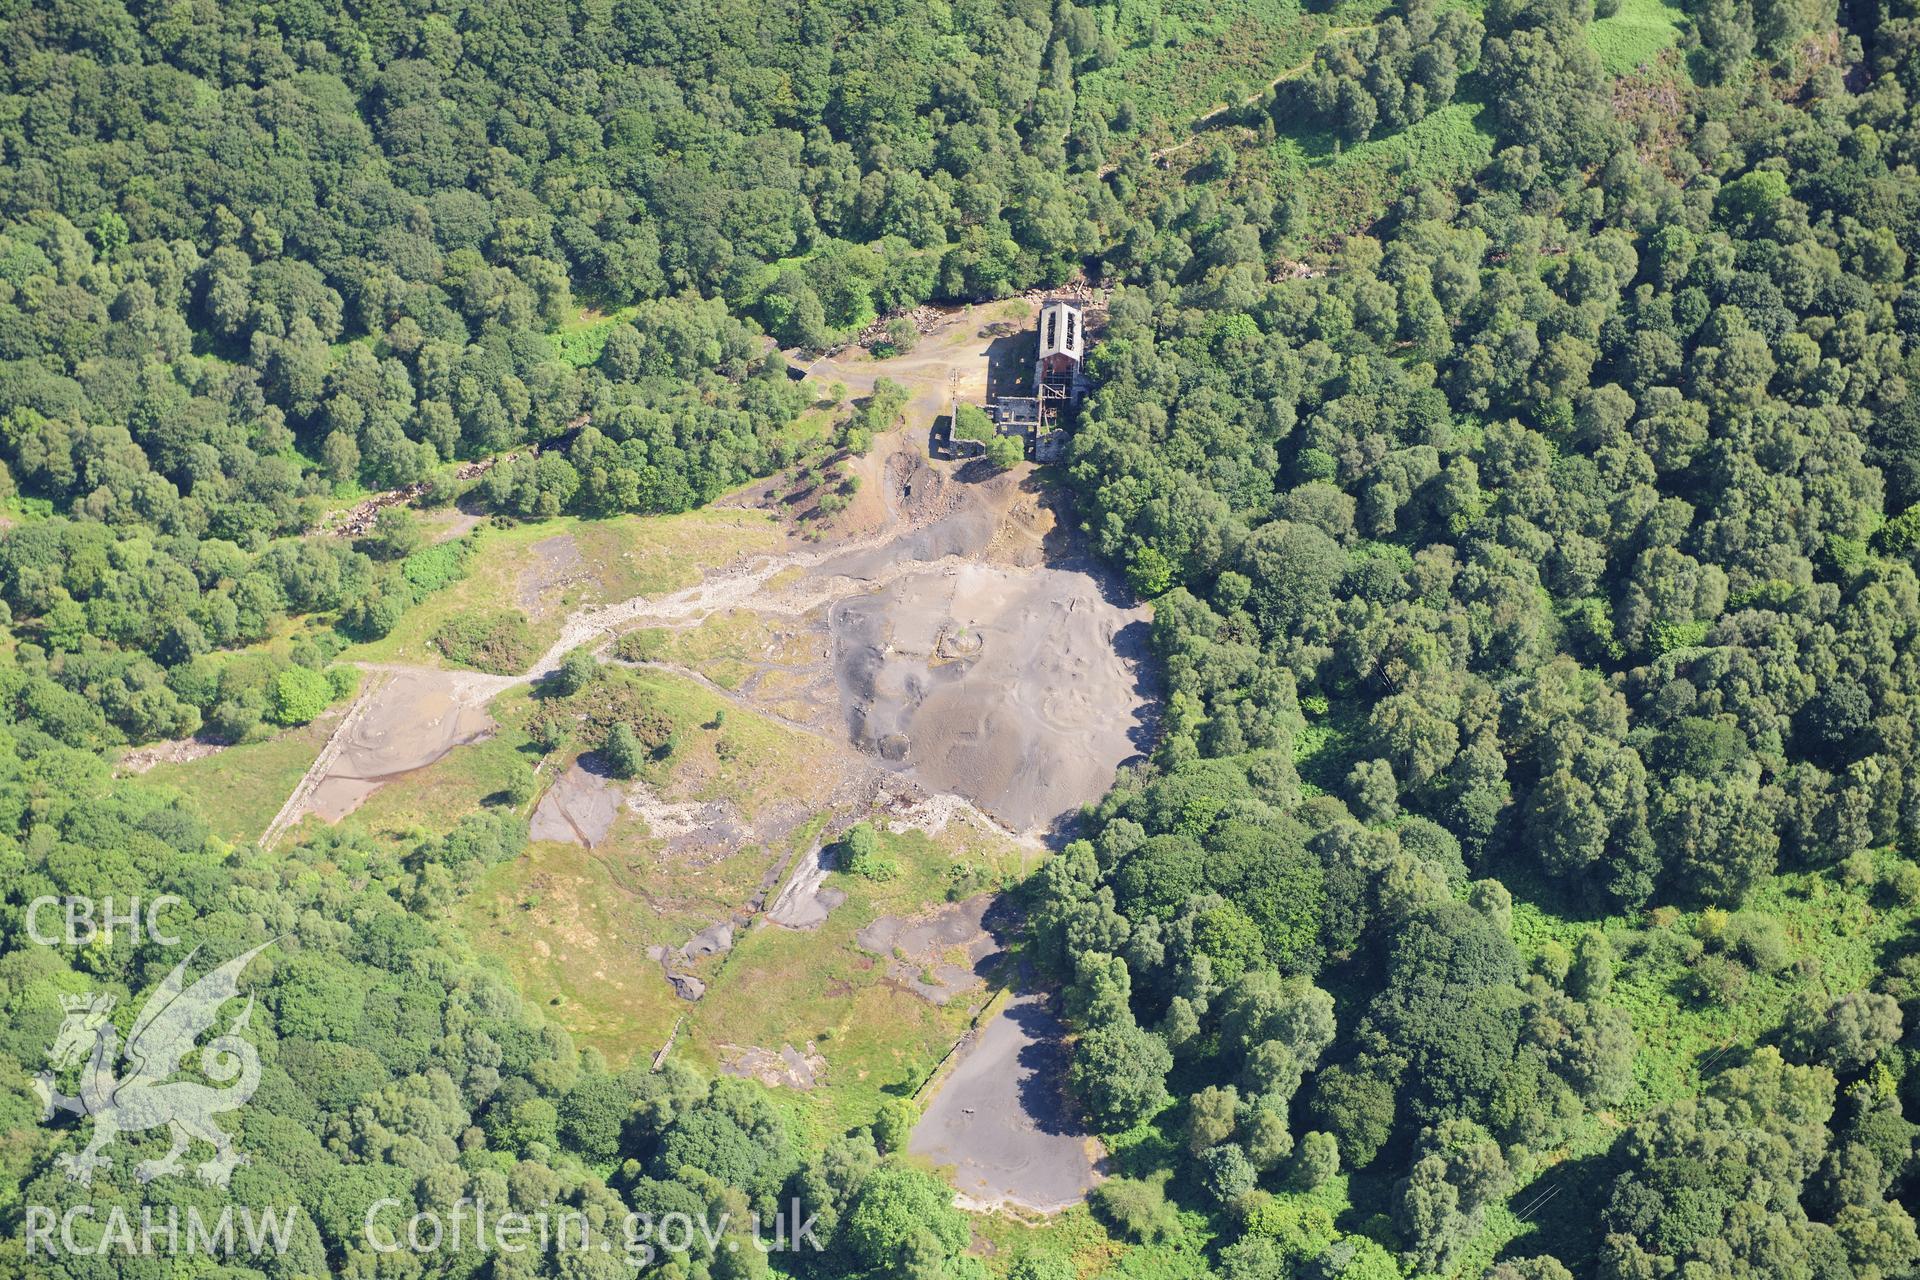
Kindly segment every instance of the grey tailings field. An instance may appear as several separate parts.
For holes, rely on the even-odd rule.
[[[385,784],[493,731],[489,705],[498,693],[543,679],[577,645],[605,654],[628,631],[658,636],[660,656],[627,660],[701,682],[708,693],[814,739],[809,766],[829,782],[830,834],[873,812],[881,780],[908,791],[912,809],[965,806],[1018,845],[1059,841],[1081,807],[1098,799],[1150,740],[1154,698],[1143,682],[1149,614],[1101,577],[1054,511],[1054,491],[1025,465],[998,475],[983,463],[931,463],[924,444],[926,407],[942,405],[946,374],[923,352],[906,430],[878,437],[872,455],[848,461],[863,498],[840,530],[790,530],[785,548],[712,567],[696,586],[574,611],[561,621],[555,642],[523,671],[506,677],[402,664],[369,665],[363,691],[263,838],[268,843],[306,815],[337,822]],[[1051,1211],[1080,1200],[1095,1177],[1095,1144],[1079,1130],[1060,1082],[1063,1030],[1039,996],[1021,993],[986,1022],[960,1052],[913,1138],[913,1149],[955,1169],[956,1185],[968,1203]],[[588,758],[563,768],[532,815],[535,839],[597,848],[633,821],[692,866],[756,840],[776,857],[759,897],[735,904],[728,927],[754,918],[789,866],[796,874],[763,923],[814,930],[845,898],[829,885],[821,846],[791,850],[791,829],[808,816],[799,808],[766,831],[730,797],[655,795],[641,783],[613,783]],[[775,1051],[736,1045],[737,1069],[798,1088],[833,1079],[833,1045],[816,1046],[801,1037]],[[909,985],[929,1001],[979,987],[978,975],[929,950]],[[556,535],[533,545],[541,573],[575,571],[573,535]],[[933,345],[948,360],[980,361],[988,332],[956,330]],[[890,369],[873,362],[833,369],[855,387]],[[772,507],[765,485],[736,496],[736,504]],[[901,922],[907,942],[935,920]],[[970,902],[966,928],[977,933],[982,905]]]
[[[1063,1041],[1064,1028],[1040,992],[1016,994],[987,1021],[926,1108],[910,1139],[909,1151],[952,1169],[953,1184],[970,1208],[983,1209],[1007,1206],[1049,1214],[1081,1202],[1098,1178],[1097,1144],[1081,1128],[1063,1080],[1068,1054]]]
[[[858,746],[910,771],[931,791],[964,794],[1014,830],[1045,830],[1106,789],[1120,764],[1140,751],[1135,738],[1142,702],[1134,674],[1144,643],[1144,612],[1115,608],[1087,575],[1054,568],[1012,569],[969,562],[901,577],[878,591],[841,601],[830,613],[835,669],[851,736]]]
[[[530,820],[530,839],[568,841],[592,848],[604,841],[618,816],[623,802],[622,789],[607,773],[596,757],[588,754],[572,764],[543,795]]]

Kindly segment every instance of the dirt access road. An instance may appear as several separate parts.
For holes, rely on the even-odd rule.
[[[881,360],[856,347],[808,361],[798,352],[787,352],[789,360],[823,388],[838,381],[856,398],[867,395],[882,376],[907,388],[910,398],[904,414],[909,428],[930,426],[935,418],[950,411],[952,396],[977,405],[985,403],[991,381],[1033,359],[1032,331],[1039,303],[1024,298],[953,308],[949,319],[921,338],[911,354]]]

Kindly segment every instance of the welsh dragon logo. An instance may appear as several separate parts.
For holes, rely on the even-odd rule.
[[[184,972],[198,950],[189,953],[146,1002],[128,1035],[124,1053],[112,1018],[113,996],[88,994],[62,998],[67,1014],[48,1053],[50,1068],[37,1075],[33,1086],[43,1105],[43,1123],[60,1110],[93,1118],[92,1138],[79,1154],[62,1154],[55,1162],[77,1183],[89,1185],[94,1172],[110,1163],[105,1151],[119,1134],[169,1127],[173,1146],[163,1157],[138,1163],[135,1172],[141,1183],[182,1172],[182,1159],[195,1139],[213,1146],[214,1155],[194,1169],[202,1181],[225,1188],[234,1169],[247,1161],[214,1116],[241,1107],[255,1092],[262,1077],[257,1050],[238,1034],[248,1026],[253,1005],[252,996],[225,1033],[210,1040],[199,1053],[200,1072],[221,1088],[190,1080],[172,1080],[227,1001],[239,997],[239,974],[270,942],[234,958],[187,987]],[[55,1073],[80,1065],[79,1094],[70,1097],[55,1090]],[[123,1058],[126,1073],[114,1074]]]

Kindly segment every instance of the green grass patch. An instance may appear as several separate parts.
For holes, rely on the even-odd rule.
[[[1624,75],[1657,59],[1660,54],[1677,43],[1685,16],[1683,9],[1664,0],[1621,0],[1620,10],[1614,16],[1597,20],[1589,26],[1589,40],[1608,72],[1614,75]]]
[[[331,363],[337,365],[342,362],[347,353],[357,347],[371,353],[377,353],[380,345],[373,334],[361,334],[328,344],[328,349]]]
[[[439,761],[385,785],[339,825],[361,830],[379,838],[407,842],[409,831],[448,832],[458,825],[460,818],[495,800],[508,784],[516,764],[534,758],[525,752],[526,738],[508,729],[489,739],[453,750]],[[525,696],[525,690],[514,690],[508,696]]]
[[[783,536],[777,519],[765,511],[710,507],[671,516],[632,516],[575,522],[570,526],[595,599],[607,602],[683,589],[697,583],[708,569],[721,567],[744,555],[777,549]]]
[[[465,577],[472,544],[462,540],[427,547],[409,554],[401,565],[402,575],[417,592],[423,594],[439,590]]]
[[[805,410],[779,431],[777,439],[796,448],[817,442],[831,439],[838,424],[849,412],[845,405],[835,408],[821,403]]]
[[[936,1007],[889,977],[885,958],[866,955],[852,945],[855,932],[881,914],[911,915],[946,900],[950,883],[969,887],[1025,877],[1042,856],[959,822],[937,837],[881,833],[882,850],[900,872],[881,883],[837,874],[829,881],[849,896],[818,931],[798,932],[763,925],[739,930],[730,954],[672,965],[710,984],[697,1005],[675,999],[649,946],[677,949],[696,930],[738,914],[762,888],[769,870],[810,852],[823,829],[854,816],[832,808],[840,776],[823,762],[819,739],[734,705],[707,687],[664,672],[609,669],[584,694],[563,700],[517,690],[494,703],[500,741],[457,751],[436,767],[388,788],[362,811],[367,822],[385,828],[450,822],[437,808],[477,802],[491,784],[489,751],[509,752],[524,740],[529,722],[552,711],[597,717],[574,698],[612,699],[665,732],[673,748],[645,759],[634,787],[643,812],[625,812],[597,848],[543,842],[512,863],[491,869],[460,909],[462,926],[526,990],[549,996],[548,1015],[617,1062],[657,1048],[681,1013],[688,1017],[677,1048],[712,1071],[730,1058],[732,1046],[816,1048],[829,1062],[824,1082],[811,1093],[777,1088],[774,1099],[810,1137],[821,1139],[871,1121],[882,1099],[917,1086],[953,1044],[971,1017],[968,999]],[[691,846],[649,826],[650,805],[723,804],[716,828],[762,832],[729,852],[704,839]],[[547,772],[556,776],[585,742],[573,741],[549,758]]]
[[[644,628],[621,635],[614,652],[627,661],[663,663],[695,670],[724,689],[735,690],[756,671],[768,666],[784,667],[824,658],[824,646],[811,645],[807,636],[778,633],[765,616],[749,610],[732,610],[714,615],[692,628]]]
[[[727,564],[741,555],[778,548],[784,536],[775,517],[761,511],[713,507],[667,516],[630,515],[604,519],[569,517],[504,525],[483,524],[466,539],[465,574],[431,592],[408,611],[385,638],[352,646],[342,655],[345,661],[435,663],[443,656],[434,639],[451,620],[463,613],[500,607],[504,601],[526,602],[531,630],[540,648],[557,637],[560,619],[572,610],[681,589],[698,582],[708,569]],[[580,563],[551,582],[541,582],[540,556],[530,548],[557,535],[571,536]],[[428,579],[443,577],[444,561],[429,560],[420,570]]]
[[[434,640],[450,621],[464,613],[499,606],[501,601],[518,599],[520,574],[534,559],[526,550],[531,544],[552,535],[560,521],[510,525],[506,528],[483,524],[470,535],[465,575],[431,592],[406,612],[391,632],[381,639],[352,646],[342,654],[344,660],[367,662],[406,662],[435,664],[443,655]],[[439,576],[431,559],[420,570],[428,579]],[[549,627],[537,628],[543,639]]]
[[[331,716],[260,742],[229,747],[197,760],[155,765],[142,779],[150,785],[175,788],[192,800],[218,836],[235,844],[252,842],[262,834],[319,753],[336,722]]]
[[[1569,948],[1590,928],[1604,933],[1616,954],[1616,976],[1608,1001],[1627,1012],[1640,1041],[1631,1091],[1616,1109],[1587,1116],[1571,1141],[1531,1182],[1536,1191],[1556,1186],[1582,1204],[1606,1193],[1605,1153],[1624,1128],[1659,1105],[1697,1094],[1715,1073],[1743,1061],[1747,1050],[1779,1029],[1792,1002],[1804,992],[1825,1000],[1868,987],[1920,922],[1920,908],[1902,903],[1882,884],[1846,884],[1837,869],[1785,871],[1761,884],[1742,909],[1727,916],[1665,908],[1638,915],[1582,920],[1564,915],[1551,885],[1500,868],[1497,873],[1515,894],[1513,933],[1524,958],[1532,961],[1550,941]],[[1584,1215],[1543,1214],[1523,1221],[1504,1209],[1492,1214],[1474,1255],[1486,1257],[1513,1240],[1515,1253],[1553,1252],[1576,1269],[1597,1242]],[[1716,967],[1731,960],[1743,974],[1729,999],[1703,998],[1694,990],[1703,955]],[[1885,849],[1872,856],[1882,881],[1903,861]],[[1509,1203],[1524,1206],[1536,1193],[1521,1186]],[[1764,947],[1741,940],[1753,930],[1762,936]]]
[[[1114,11],[1113,34],[1120,53],[1112,65],[1080,76],[1076,88],[1083,105],[1110,119],[1124,102],[1132,112],[1135,133],[1149,132],[1155,124],[1182,129],[1221,104],[1237,103],[1259,92],[1287,70],[1308,59],[1325,31],[1334,24],[1366,20],[1366,16],[1307,14],[1296,0],[1228,0],[1216,5],[1123,0]],[[1369,16],[1385,5],[1362,3],[1353,7]]]
[[[1353,766],[1363,758],[1362,747],[1368,736],[1368,719],[1365,701],[1350,698],[1332,699],[1324,710],[1316,711],[1311,703],[1306,707],[1308,723],[1295,742],[1294,756],[1296,768],[1304,784],[1322,791],[1339,792]]]
[[[51,499],[14,494],[0,502],[0,517],[14,525],[48,519],[54,514],[55,506]]]
[[[1276,184],[1294,191],[1299,202],[1295,235],[1315,239],[1350,233],[1371,224],[1409,184],[1422,181],[1446,188],[1467,180],[1491,159],[1495,141],[1481,103],[1458,99],[1402,131],[1341,148],[1330,130],[1306,127],[1282,135],[1269,150],[1267,161],[1274,168]]]
[[[676,741],[675,753],[648,780],[664,790],[682,789],[690,800],[706,801],[727,800],[751,815],[783,801],[814,803],[823,797],[825,780],[819,761],[819,743],[813,736],[741,708],[715,692],[680,676],[648,671],[623,674],[643,692],[650,710],[670,722]]]
[[[895,877],[878,881],[834,872],[828,883],[849,895],[818,930],[805,932],[758,927],[742,935],[689,1023],[688,1052],[711,1068],[726,1060],[728,1045],[802,1049],[810,1042],[828,1063],[824,1082],[808,1093],[778,1088],[773,1097],[816,1142],[871,1121],[885,1097],[908,1095],[924,1081],[988,1001],[988,988],[938,1007],[890,976],[887,958],[867,954],[854,944],[855,933],[882,915],[913,916],[944,902],[956,867],[981,869],[992,878],[1024,876],[1037,855],[955,824],[937,839],[918,832],[879,833],[880,855],[898,867]],[[796,834],[796,851],[804,853],[813,843],[805,830]]]
[[[456,910],[458,922],[477,950],[502,966],[522,992],[536,993],[548,1017],[567,1029],[581,1045],[593,1045],[617,1065],[660,1048],[678,1016],[692,1007],[673,994],[657,963],[646,958],[645,946],[656,937],[649,903],[620,882],[621,863],[598,850],[552,843],[535,845],[524,857],[491,868]]]
[[[1142,1248],[1114,1236],[1092,1211],[1082,1205],[1035,1223],[1003,1214],[981,1215],[972,1220],[975,1236],[992,1246],[983,1259],[994,1276],[1006,1276],[1015,1264],[1028,1257],[1058,1259],[1083,1276],[1104,1276],[1127,1255]],[[1169,1269],[1158,1273],[1168,1276],[1207,1276],[1202,1256],[1188,1250],[1189,1270]]]
[[[638,313],[639,308],[634,306],[620,309],[610,314],[583,309],[577,319],[548,335],[558,359],[577,369],[597,363],[612,330]]]
[[[498,958],[524,990],[552,994],[549,1016],[617,1062],[660,1045],[677,1016],[694,1008],[672,994],[659,963],[646,957],[648,946],[679,947],[696,930],[733,915],[757,892],[764,878],[811,830],[806,823],[776,844],[745,838],[736,849],[674,847],[641,816],[623,812],[605,841],[592,850],[564,843],[535,843],[524,857],[490,870],[460,909],[463,923],[479,948]],[[765,828],[768,817],[792,813],[824,815],[836,779],[817,765],[818,740],[737,707],[700,685],[663,673],[609,669],[581,696],[577,712],[588,717],[577,737],[547,759],[546,776],[556,777],[590,741],[593,720],[618,710],[647,719],[653,739],[673,747],[644,760],[637,782],[662,803],[688,805],[721,802],[739,829]],[[398,786],[418,787],[394,796],[395,821],[420,818],[443,799],[432,793],[440,783],[466,798],[498,785],[487,771],[509,763],[469,748]],[[529,722],[560,707],[562,701],[515,689],[492,704],[505,748],[526,742]],[[711,960],[676,966],[710,981],[724,963]],[[449,779],[448,769],[471,773],[467,780]]]
[[[1705,952],[1730,954],[1748,975],[1737,997],[1725,1003],[1695,998],[1690,989],[1702,950],[1701,935],[1714,932],[1703,912],[1665,909],[1634,918],[1610,917],[1596,921],[1569,920],[1535,901],[1523,900],[1523,889],[1506,880],[1515,893],[1514,935],[1525,956],[1531,959],[1549,939],[1570,947],[1590,927],[1604,932],[1617,955],[1617,975],[1610,1001],[1628,1011],[1642,1042],[1635,1069],[1635,1090],[1618,1110],[1627,1117],[1699,1090],[1704,1060],[1717,1063],[1724,1047],[1751,1044],[1778,1028],[1795,994],[1809,989],[1834,996],[1865,988],[1881,970],[1885,951],[1906,936],[1920,917],[1920,909],[1899,904],[1882,888],[1842,884],[1835,870],[1783,872],[1764,883],[1734,917],[1730,936],[1737,936],[1748,919],[1771,920],[1784,940],[1784,950],[1762,964],[1738,947],[1706,939]],[[1890,851],[1877,856],[1883,873],[1899,861]]]

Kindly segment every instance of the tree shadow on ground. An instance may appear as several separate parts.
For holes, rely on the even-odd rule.
[[[1512,1196],[1508,1206],[1522,1225],[1520,1233],[1500,1250],[1498,1261],[1544,1254],[1554,1255],[1576,1275],[1595,1275],[1595,1260],[1605,1234],[1602,1215],[1610,1197],[1611,1186],[1622,1165],[1626,1130],[1622,1130],[1606,1150],[1566,1160],[1548,1169]]]

